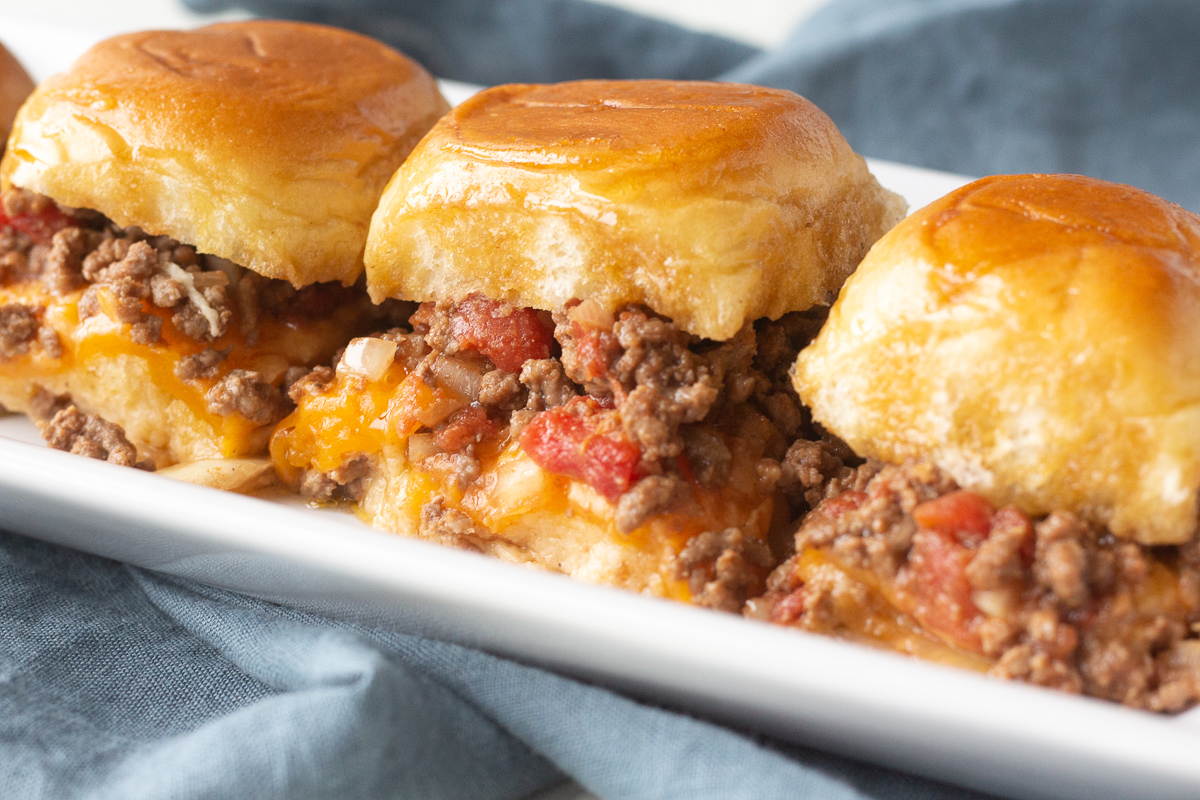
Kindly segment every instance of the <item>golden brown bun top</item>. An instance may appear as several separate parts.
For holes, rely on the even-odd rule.
[[[447,108],[432,79],[419,65],[381,43],[358,34],[325,26],[277,21],[223,23],[191,31],[151,31],[115,37],[92,47],[67,72],[42,83],[16,123],[12,151],[0,170],[3,181],[46,194],[67,205],[97,209],[123,225],[138,225],[155,234],[165,234],[263,273],[300,284],[321,280],[352,281],[359,272],[368,221],[385,183],[417,141]]]
[[[1139,189],[1072,175],[995,176],[968,185],[910,216],[876,245],[847,284],[819,338],[798,358],[795,385],[817,419],[862,454],[890,461],[924,457],[946,468],[960,483],[1000,505],[1014,503],[1032,514],[1069,510],[1146,543],[1184,542],[1196,533],[1200,462],[1200,217]]]
[[[764,156],[763,147],[797,146],[806,150],[798,157],[829,158],[832,144],[842,138],[830,119],[795,93],[745,84],[645,80],[641,81],[583,81],[544,85],[509,85],[482,92],[458,106],[445,121],[445,147],[502,163],[553,166],[568,164],[581,169],[659,169],[666,164],[688,168],[677,176],[685,182],[714,171],[749,167]]]
[[[952,272],[978,279],[978,266],[968,268],[964,264],[998,265],[1055,252],[1079,252],[1098,246],[1124,258],[1126,246],[1140,250],[1162,262],[1159,268],[1173,274],[1179,266],[1200,278],[1200,217],[1155,195],[1133,187],[1075,175],[1018,175],[987,177],[962,188],[914,214],[905,229],[921,226],[925,240]],[[1112,291],[1123,290],[1123,282],[1113,282]],[[1050,284],[1059,282],[1051,275],[1042,275]]]
[[[903,215],[903,201],[880,187],[825,114],[795,93],[739,84],[648,80],[644,81],[582,81],[551,85],[507,85],[480,92],[442,119],[392,181],[374,218],[367,256],[369,286],[375,298],[452,299],[475,291],[530,307],[552,308],[574,298],[592,298],[610,307],[643,302],[697,335],[720,339],[731,337],[746,321],[807,308],[835,292],[874,240]]]
[[[3,137],[0,141],[0,149],[7,139],[11,128],[11,124],[20,106],[33,90],[34,83],[18,61],[14,58],[4,46],[0,44],[0,133]]]

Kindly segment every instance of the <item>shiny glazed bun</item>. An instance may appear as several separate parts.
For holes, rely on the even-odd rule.
[[[448,301],[476,292],[520,306],[553,309],[575,298],[596,300],[611,310],[625,303],[643,303],[696,336],[728,339],[748,321],[826,303],[876,239],[904,215],[903,200],[880,187],[831,122],[817,107],[791,92],[737,84],[649,81],[584,81],[550,85],[506,85],[483,91],[440,120],[392,180],[374,217],[365,258],[372,297]]]
[[[0,175],[5,188],[13,185],[49,196],[63,205],[98,210],[121,226],[139,226],[153,235],[165,234],[268,276],[301,285],[319,281],[352,282],[361,271],[361,256],[370,217],[383,187],[418,139],[447,108],[431,76],[415,63],[376,40],[335,28],[290,22],[252,21],[213,25],[193,31],[151,31],[115,37],[90,49],[66,72],[43,83],[20,113]]]
[[[34,89],[34,83],[18,61],[0,43],[0,136],[0,153],[3,149],[3,142],[7,140],[11,128],[11,124],[20,106]]]
[[[915,457],[934,461],[963,485],[998,505],[1015,504],[1033,515],[1068,509],[1145,544],[1185,542],[1195,534],[1200,476],[1200,217],[1132,187],[1071,175],[994,176],[968,185],[909,217],[878,242],[846,285],[818,339],[798,357],[793,383],[815,418],[863,455],[893,462]]]

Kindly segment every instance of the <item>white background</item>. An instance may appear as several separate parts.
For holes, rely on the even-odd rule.
[[[620,6],[673,21],[695,29],[718,33],[763,47],[770,47],[780,43],[795,24],[825,2],[825,0],[606,0],[606,4]],[[205,22],[245,16],[236,12],[202,16],[190,13],[176,0],[0,0],[0,15],[61,25],[110,31],[162,27],[191,27]]]

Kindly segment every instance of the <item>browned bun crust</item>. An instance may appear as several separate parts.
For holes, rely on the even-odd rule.
[[[818,420],[863,455],[890,461],[932,459],[963,485],[999,505],[1014,503],[1031,514],[1068,509],[1146,544],[1185,542],[1195,535],[1200,484],[1200,217],[1139,189],[1072,175],[995,176],[968,185],[910,216],[876,245],[846,285],[818,339],[800,355],[794,373],[795,386]]]
[[[164,234],[264,274],[300,285],[320,281],[352,282],[361,272],[361,255],[371,214],[385,184],[413,146],[447,108],[431,76],[405,56],[368,37],[326,26],[276,21],[223,23],[191,31],[150,31],[115,37],[93,47],[66,72],[43,83],[21,111],[0,174],[4,186],[16,185],[48,196],[65,205],[99,210],[122,226],[136,225],[153,234]]]
[[[727,340],[748,321],[826,303],[876,239],[904,215],[903,200],[881,188],[826,115],[795,93],[739,84],[647,80],[499,86],[480,93],[445,116],[416,149],[389,186],[374,217],[366,255],[369,288],[374,299],[450,300],[477,292],[521,306],[552,309],[572,299],[594,299],[611,309],[626,303],[644,303],[695,335]]]
[[[20,106],[34,89],[34,83],[19,62],[0,43],[0,136],[0,152],[10,132],[12,122]]]

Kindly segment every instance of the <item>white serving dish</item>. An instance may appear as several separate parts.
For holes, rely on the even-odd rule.
[[[335,616],[473,645],[786,739],[994,793],[1022,798],[1200,798],[1200,710],[1169,719],[1019,684],[1009,684],[863,647],[582,583],[369,529],[350,515],[223,493],[49,450],[23,417],[0,418],[0,527],[130,563]],[[67,65],[85,47],[108,33],[70,31],[0,18],[0,39],[41,78]],[[958,176],[882,162],[871,162],[881,181],[919,207],[966,181]],[[465,97],[470,87],[446,84],[451,99]]]

